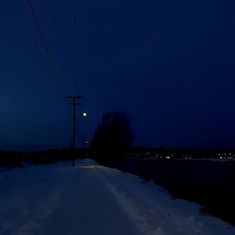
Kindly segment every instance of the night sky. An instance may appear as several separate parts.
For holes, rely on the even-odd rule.
[[[131,117],[136,135],[135,146],[196,147],[215,147],[220,148],[235,147],[235,4],[234,0],[200,0],[196,1],[184,0],[77,0],[76,5],[79,21],[78,28],[79,40],[77,45],[73,29],[72,0],[67,1],[67,16],[62,14],[60,0],[41,1],[45,2],[48,20],[51,26],[51,33],[44,32],[53,53],[57,50],[63,76],[62,82],[66,95],[73,95],[75,84],[73,80],[73,63],[79,61],[79,75],[77,81],[81,95],[85,97],[78,109],[79,121],[79,138],[76,144],[81,145],[81,135],[85,134],[90,139],[101,118],[103,111],[124,111]],[[61,147],[68,147],[71,142],[71,112],[63,97],[56,88],[50,77],[47,64],[45,64],[32,38],[22,14],[22,10],[34,31],[35,27],[29,13],[22,6],[21,11],[16,0],[0,2],[0,100],[1,116],[0,121],[0,148],[16,148],[23,145]],[[46,30],[46,21],[43,17],[41,6],[37,6],[38,1],[34,0],[35,8],[39,12],[42,28]],[[71,56],[68,47],[67,39],[73,47]],[[84,111],[89,114],[85,120],[80,113]],[[79,60],[75,52],[78,44]],[[67,33],[64,23],[68,23]]]

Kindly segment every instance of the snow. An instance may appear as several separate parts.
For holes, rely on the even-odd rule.
[[[145,183],[138,177],[102,166],[90,159],[77,161],[75,168],[71,167],[71,163],[67,162],[50,165],[38,166],[29,166],[23,169],[16,169],[0,173],[0,235],[47,235],[51,234],[64,235],[74,235],[72,234],[91,235],[164,235],[229,235],[235,234],[235,228],[228,224],[220,220],[210,216],[201,215],[199,211],[200,206],[194,203],[190,203],[183,200],[173,200],[169,194],[163,188],[158,186],[151,182]]]

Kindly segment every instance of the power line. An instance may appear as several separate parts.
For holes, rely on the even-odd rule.
[[[54,53],[55,61],[57,61],[58,65],[58,70],[60,70],[61,78],[66,78],[65,77],[65,72],[61,63],[59,54],[53,32],[52,33],[52,28],[50,23],[49,16],[47,16],[47,10],[44,4],[43,0],[40,0],[40,4],[42,11],[43,16],[45,20],[46,27],[48,32],[48,38],[51,38],[51,42],[52,50],[54,50]],[[68,83],[66,83],[61,82],[65,85]],[[65,79],[61,79],[63,80]],[[67,88],[66,90],[68,90]],[[50,44],[50,41],[49,42]]]
[[[74,77],[72,76],[74,82],[75,92],[76,93],[71,96],[66,97],[64,92],[65,90],[62,82],[65,75],[62,64],[60,62],[59,54],[56,45],[51,28],[49,20],[47,16],[47,12],[42,0],[40,0],[42,13],[44,18],[47,30],[48,36],[43,29],[43,23],[41,22],[36,10],[35,10],[31,0],[24,0],[24,4],[19,8],[27,25],[34,42],[38,48],[39,51],[45,64],[49,71],[50,77],[54,83],[56,88],[62,95],[64,102],[64,98],[68,99],[72,102],[68,105],[72,105],[73,126],[72,137],[72,147],[74,151],[76,148],[76,129],[77,125],[76,114],[77,100],[79,100],[83,97],[74,95],[79,92],[78,80],[77,82],[79,71],[79,58],[78,35],[78,28],[76,15],[75,4],[73,10],[73,27],[75,27],[75,38],[74,36],[76,49],[74,52],[72,47],[73,41],[69,34],[69,25],[67,21],[65,4],[64,0],[61,0],[63,15],[64,13],[64,20],[63,20],[66,33],[68,39],[67,41],[68,51],[70,54],[70,60]],[[33,22],[30,24],[26,16],[27,11],[30,13],[30,18]],[[73,55],[77,56],[77,62],[76,64],[74,59]],[[26,8],[26,12],[23,11],[23,6],[27,7]],[[51,46],[49,40],[51,35]],[[35,26],[34,31],[31,27]],[[47,66],[48,62],[49,66]],[[74,160],[73,163],[74,166]]]
[[[62,11],[64,16],[64,20],[63,22],[66,33],[68,40],[67,39],[68,45],[67,43],[69,54],[70,52],[70,61],[73,72],[73,76],[71,77],[73,77],[74,85],[76,89],[74,89],[78,91],[76,92],[79,92],[79,88],[76,78],[77,76],[76,65],[73,58],[73,52],[71,39],[69,33],[69,25],[67,20],[66,11],[65,2],[64,0],[60,0],[61,5],[62,7]]]
[[[56,82],[57,80],[58,85],[60,88],[63,94],[64,94],[64,89],[59,79],[58,78],[58,74],[59,76],[55,62],[53,61],[53,57],[51,54],[50,49],[45,38],[39,22],[39,20],[32,4],[31,0],[26,0],[27,5],[30,12],[33,20],[36,27],[36,29],[39,35],[39,40],[40,38],[42,43],[44,50],[45,48],[45,53],[47,56],[48,60],[51,65],[52,70],[55,76],[54,75]]]
[[[77,59],[76,57],[77,64],[76,62],[77,73],[78,77],[77,78],[80,82],[80,88],[79,86],[80,90],[79,90],[81,93],[81,88],[82,86],[81,81],[82,83],[81,67],[79,66],[80,64],[80,59],[79,54],[80,56],[79,43],[78,45],[79,39],[79,30],[78,32],[79,21],[77,12],[77,8],[74,0],[72,1],[73,7],[72,5],[73,9],[74,24],[75,32],[75,39],[76,55]]]
[[[27,29],[28,29],[29,33],[30,34],[37,49],[38,50],[44,64],[48,71],[50,79],[51,79],[57,91],[60,98],[63,98],[63,101],[64,103],[63,92],[59,86],[57,85],[55,76],[56,76],[54,72],[49,65],[46,63],[49,62],[46,58],[46,56],[43,52],[43,50],[40,45],[38,41],[36,36],[35,36],[34,32],[31,27],[30,23],[29,23],[25,14],[22,7],[20,0],[17,0],[18,8],[17,8],[19,13],[23,18],[24,21]]]

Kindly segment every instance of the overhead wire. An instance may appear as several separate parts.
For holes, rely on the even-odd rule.
[[[59,95],[66,104],[67,105],[65,90],[64,86],[69,83],[63,83],[63,79],[67,78],[68,81],[70,77],[65,77],[65,72],[61,63],[59,54],[55,40],[53,36],[54,35],[52,31],[49,18],[47,16],[47,11],[45,6],[43,0],[40,0],[41,12],[37,9],[31,0],[21,0],[26,8],[26,12],[24,12],[21,6],[19,8],[27,25],[34,42],[39,51],[45,65],[49,72],[50,78],[53,82]],[[68,54],[70,54],[69,58],[70,62],[72,79],[74,84],[74,95],[80,95],[79,78],[81,81],[81,77],[79,65],[80,61],[79,56],[79,45],[78,18],[74,0],[72,0],[72,9],[66,11],[66,6],[64,0],[60,0],[62,8],[63,16],[62,18],[67,39]],[[68,18],[66,13],[72,10],[72,21]],[[45,32],[45,27],[43,30],[43,23],[40,13],[42,13],[46,28],[47,32]],[[31,22],[28,21],[26,14],[29,13]],[[75,40],[75,50],[73,50],[73,44],[73,40]],[[16,0],[19,2],[20,4],[20,0]]]
[[[67,44],[68,50],[70,54],[70,59],[71,67],[73,72],[73,76],[72,76],[75,88],[75,93],[77,93],[79,92],[79,88],[78,83],[76,79],[76,78],[78,75],[76,69],[76,65],[74,61],[73,54],[72,44],[70,34],[69,25],[66,13],[66,9],[65,2],[64,0],[60,0],[61,5],[64,18],[63,24],[64,24],[65,31],[67,36]]]
[[[55,80],[60,88],[60,90],[62,91],[64,98],[65,96],[64,89],[59,79],[59,72],[57,71],[57,67],[53,59],[53,57],[51,54],[51,52],[48,44],[44,36],[44,34],[41,28],[39,20],[37,15],[35,11],[31,0],[26,0],[27,6],[30,12],[35,26],[38,33],[39,39],[41,40],[44,50],[45,48],[45,53],[50,64],[53,72]]]
[[[75,2],[75,0],[72,0],[72,5],[74,21],[74,25],[75,39],[76,57],[76,61],[77,75],[78,75],[77,78],[79,84],[80,84],[79,89],[79,94],[83,93],[82,92],[82,78],[80,62],[80,58],[79,41],[79,29],[78,31],[79,25],[79,20],[78,16],[77,9]],[[80,83],[79,82],[80,80]]]
[[[60,54],[57,48],[56,41],[53,34],[52,29],[50,22],[49,17],[47,13],[48,13],[43,0],[40,0],[40,4],[42,11],[43,17],[45,21],[46,26],[48,33],[48,37],[51,38],[51,45],[54,52],[55,62],[56,60],[58,64],[58,68],[60,72],[62,80],[63,85],[64,84],[66,88],[64,89],[68,92],[69,90],[66,82],[63,82],[66,78],[66,73],[60,59]]]
[[[39,9],[35,9],[35,5],[33,4],[32,0],[17,0],[18,2],[19,8],[30,33],[36,46],[37,47],[45,65],[49,72],[50,78],[55,86],[58,93],[61,98],[65,101],[66,93],[65,91],[68,90],[68,86],[70,82],[69,76],[66,76],[66,72],[64,71],[63,64],[61,64],[60,57],[51,27],[51,26],[47,10],[45,6],[45,2],[43,0],[39,0],[41,13]],[[74,0],[72,0],[72,21],[70,22],[67,15],[71,9],[66,9],[66,5],[64,0],[60,0],[62,8],[62,12],[63,16],[62,18],[67,41],[66,46],[67,44],[71,70],[71,76],[73,83],[74,95],[80,95],[79,79],[81,79],[80,69],[79,68],[79,47],[78,42],[79,38],[78,27],[78,19]],[[75,41],[75,48],[73,48],[73,38]],[[40,13],[44,16],[40,18]],[[29,18],[27,20],[27,14],[29,14]],[[44,28],[43,27],[43,22],[45,23]],[[29,22],[30,19],[33,22]],[[72,29],[72,35],[70,34]]]
[[[46,69],[48,70],[49,76],[56,89],[58,96],[63,99],[62,100],[64,103],[63,93],[62,89],[58,85],[56,81],[56,75],[50,65],[46,63],[49,63],[43,50],[32,28],[32,26],[29,22],[27,18],[26,14],[23,9],[24,5],[22,4],[25,2],[18,0],[17,0],[18,8],[17,7],[20,16],[22,16],[25,23],[26,27],[29,32],[29,33],[31,36],[36,48],[38,51],[41,57]]]
[[[80,27],[79,26],[79,19],[78,8],[75,2],[75,0],[70,0],[72,1],[72,5],[74,22],[74,30],[75,50],[75,54],[76,60],[75,58],[76,64],[76,66],[78,74],[77,78],[79,85],[79,95],[84,98],[84,92],[83,76],[81,68],[81,60],[80,47],[81,43],[79,31]],[[83,109],[87,109],[84,106],[84,102],[82,102]]]

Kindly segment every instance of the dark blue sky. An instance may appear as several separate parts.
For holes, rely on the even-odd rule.
[[[104,111],[125,111],[132,117],[136,138],[135,144],[143,146],[194,147],[235,147],[235,16],[234,12],[235,4],[234,0],[201,0],[197,1],[179,0],[77,0],[79,20],[79,84],[82,95],[86,97],[78,112],[88,111],[88,119],[79,119],[80,135],[85,133],[91,137]],[[0,143],[1,147],[24,145],[37,145],[68,146],[71,141],[71,114],[62,97],[57,91],[49,75],[47,67],[40,56],[17,5],[17,0],[1,2],[0,15],[0,106],[1,110],[0,129]],[[70,26],[68,35],[62,21],[64,20],[59,1],[47,0],[45,4],[52,34],[45,32],[48,43],[58,50],[60,63],[65,75],[62,81],[66,94],[71,93],[73,84],[70,59],[76,60],[76,54],[70,57],[66,39],[71,40],[73,52],[76,48],[74,31]],[[72,21],[72,0],[67,2],[67,21],[69,25]],[[41,20],[42,28],[46,30],[46,24],[40,7],[35,4]],[[25,11],[27,17],[31,16]]]

